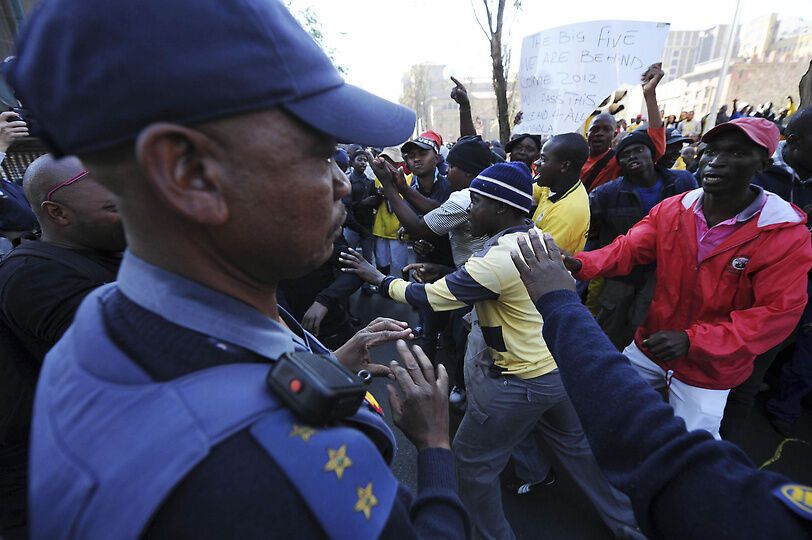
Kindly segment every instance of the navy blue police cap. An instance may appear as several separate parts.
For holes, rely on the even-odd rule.
[[[160,121],[188,124],[280,106],[308,125],[343,142],[354,142],[367,146],[392,146],[409,138],[415,125],[415,112],[345,83],[327,56],[278,0],[49,0],[37,5],[19,36],[15,58],[4,65],[7,79],[40,128],[39,135],[60,154],[80,154],[101,150],[134,140],[145,126]]]

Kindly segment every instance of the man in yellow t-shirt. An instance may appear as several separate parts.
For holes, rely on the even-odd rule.
[[[545,233],[549,233],[561,249],[573,253],[579,252],[584,248],[590,223],[589,197],[580,179],[580,172],[589,155],[589,145],[581,135],[576,133],[568,133],[552,137],[543,146],[535,168],[534,199],[538,202],[533,217],[534,224]],[[519,483],[508,487],[519,495],[526,495],[539,487],[554,483],[556,476],[549,461],[537,446],[535,434],[531,433],[513,449],[512,457]]]
[[[589,200],[587,192],[579,178],[581,169],[589,154],[588,143],[577,133],[568,133],[555,136],[546,142],[542,148],[540,157],[536,164],[536,185],[533,192],[538,194],[538,204],[532,219],[538,228],[552,235],[557,245],[568,252],[575,253],[583,250],[586,240],[590,222]]]
[[[375,240],[374,248],[376,265],[382,273],[399,277],[401,276],[401,269],[407,265],[409,256],[407,244],[398,240],[398,234],[401,224],[386,198],[380,195],[380,203],[376,211],[372,232]],[[403,161],[399,147],[386,147],[379,156],[398,168]],[[380,181],[376,178],[374,185],[376,193],[380,194],[382,189]]]

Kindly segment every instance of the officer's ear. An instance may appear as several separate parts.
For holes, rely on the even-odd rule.
[[[154,123],[142,130],[136,142],[136,158],[148,182],[156,194],[167,206],[185,218],[194,222],[212,225],[223,225],[228,219],[229,213],[224,193],[224,169],[225,151],[217,142],[198,130],[170,123]]]

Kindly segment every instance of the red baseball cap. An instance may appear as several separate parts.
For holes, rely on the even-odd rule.
[[[406,142],[401,148],[401,152],[405,154],[414,146],[424,149],[431,149],[439,154],[439,149],[442,144],[442,139],[440,135],[433,131],[429,130],[420,134],[420,136],[413,140]]]
[[[702,141],[707,143],[722,134],[732,131],[738,131],[745,134],[751,141],[767,150],[769,157],[773,155],[779,143],[780,135],[779,129],[773,122],[763,118],[751,117],[742,117],[718,125],[711,129],[702,137]]]

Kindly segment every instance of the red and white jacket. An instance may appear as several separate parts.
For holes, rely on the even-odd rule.
[[[812,265],[812,247],[804,213],[776,195],[765,191],[767,199],[763,209],[726,239],[702,263],[697,263],[696,218],[692,207],[704,192],[701,188],[666,199],[652,209],[648,215],[623,235],[602,249],[576,255],[583,265],[576,277],[585,280],[600,276],[625,276],[637,265],[656,262],[656,290],[645,321],[636,331],[635,341],[639,348],[665,370],[672,370],[677,379],[693,386],[712,389],[731,389],[746,380],[752,372],[754,358],[777,345],[790,335],[799,320],[807,301],[807,277]],[[667,330],[687,332],[691,346],[687,355],[668,362],[657,360],[642,346],[642,341],[654,333]]]

